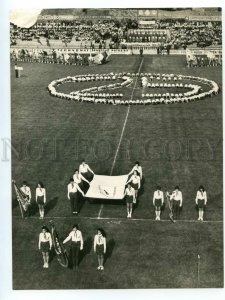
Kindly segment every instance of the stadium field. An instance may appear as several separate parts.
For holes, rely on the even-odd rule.
[[[115,72],[148,72],[190,75],[204,77],[215,81],[222,87],[222,72],[220,67],[186,68],[184,56],[118,56],[112,56],[107,64],[100,66],[76,66],[29,63],[19,63],[24,69],[22,77],[16,80],[12,64],[11,81],[12,144],[12,177],[20,185],[25,179],[31,188],[32,196],[31,218],[22,221],[14,192],[12,197],[13,255],[13,289],[62,289],[127,288],[176,288],[223,287],[223,227],[222,148],[222,94],[187,104],[155,105],[144,106],[140,105],[128,106],[70,102],[50,96],[46,86],[53,80],[77,74],[96,74]],[[121,201],[96,201],[92,203],[82,198],[80,202],[80,212],[78,217],[71,216],[70,206],[66,196],[68,180],[84,157],[96,174],[117,175],[127,174],[138,159],[143,167],[144,183],[141,190],[137,207],[131,220],[127,220],[125,203]],[[39,233],[43,224],[47,225],[51,218],[55,222],[57,230],[62,238],[66,237],[74,223],[78,222],[83,233],[85,245],[78,271],[66,270],[59,266],[54,256],[47,271],[42,268],[42,259],[37,247]],[[155,213],[152,204],[152,195],[157,184],[161,185],[163,190],[172,191],[175,185],[179,185],[183,193],[184,200],[180,220],[174,224],[169,221],[167,204],[162,213],[161,222],[154,222]],[[100,225],[106,230],[108,245],[104,272],[97,272],[97,258],[94,254],[92,245],[95,231]],[[46,219],[39,220],[38,210],[34,202],[34,192],[39,179],[45,184],[47,192]],[[208,202],[205,214],[205,222],[197,222],[197,212],[195,208],[195,195],[200,183],[207,189]],[[141,98],[142,89],[138,77],[133,85],[123,89],[125,98]],[[65,92],[73,88],[69,84],[59,87]],[[197,271],[198,255],[200,255],[199,278]]]

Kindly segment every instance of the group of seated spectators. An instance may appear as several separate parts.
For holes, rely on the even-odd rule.
[[[196,21],[195,22],[191,21],[185,21],[171,20],[165,21],[161,20],[163,21],[158,22],[157,28],[162,29],[169,29],[171,42],[174,49],[184,48],[185,49],[190,45],[194,45],[198,47],[204,47],[212,45],[222,45],[222,23],[220,22]]]
[[[71,41],[79,42],[79,48],[117,48],[124,47],[124,42],[129,43],[158,43],[163,47],[170,42],[171,47],[175,49],[186,49],[190,44],[199,47],[204,47],[212,45],[222,45],[222,22],[197,21],[177,20],[173,19],[167,20],[158,20],[151,29],[138,29],[138,23],[131,20],[104,19],[100,21],[85,20],[75,21],[39,21],[30,28],[20,28],[12,24],[11,25],[10,40],[12,45],[16,45],[18,40],[30,41],[35,41],[40,44],[44,43],[51,48],[52,41],[59,40],[67,47]]]

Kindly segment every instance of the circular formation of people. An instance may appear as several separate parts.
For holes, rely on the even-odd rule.
[[[79,211],[78,205],[79,197],[79,192],[83,197],[95,174],[88,164],[83,160],[77,170],[76,168],[72,177],[71,177],[67,186],[67,197],[70,202],[71,210],[72,215],[78,215]],[[180,211],[183,204],[183,196],[179,186],[175,186],[174,190],[170,192],[168,191],[164,193],[158,184],[154,192],[152,201],[155,211],[155,220],[160,222],[161,212],[167,200],[169,211],[169,217],[173,223],[180,219]],[[124,198],[126,205],[127,219],[131,219],[133,211],[138,200],[138,196],[143,180],[143,172],[142,167],[137,160],[128,175],[124,193]],[[67,243],[69,240],[71,243],[70,250],[72,262],[72,266],[76,269],[78,268],[79,260],[79,254],[83,249],[83,239],[81,230],[79,230],[78,224],[74,224],[71,231],[68,236],[64,239],[63,244]],[[38,248],[42,253],[44,263],[43,268],[49,268],[49,253],[52,247],[52,237],[47,227],[48,226],[43,226],[39,237]],[[97,255],[98,259],[98,270],[104,270],[104,255],[106,252],[106,233],[102,228],[98,228],[94,240],[94,251]],[[207,194],[202,184],[197,191],[195,199],[195,203],[198,210],[198,221],[203,221],[204,212],[207,202]],[[36,203],[39,208],[40,219],[44,219],[46,199],[46,190],[43,183],[39,182],[36,187],[35,196]],[[25,181],[20,189],[24,195],[28,198],[29,204],[31,203],[31,189]],[[29,205],[28,208],[25,212],[25,218],[29,217]]]
[[[215,81],[205,78],[188,75],[175,74],[145,73],[114,73],[113,72],[106,74],[92,74],[69,76],[52,81],[48,86],[49,93],[53,96],[70,101],[110,104],[117,105],[117,104],[126,105],[136,105],[163,104],[186,103],[193,101],[200,100],[218,94],[219,90],[219,86]],[[110,93],[110,90],[131,86],[137,77],[140,77],[142,94],[140,99],[124,99],[124,93]],[[113,83],[96,86],[74,91],[69,93],[65,93],[57,91],[58,87],[63,84],[70,83],[95,82],[100,82],[98,81],[111,82]],[[161,89],[168,91],[161,93],[149,93],[146,89],[155,90]],[[176,92],[168,92],[171,89],[178,91]],[[181,89],[189,90],[185,92],[180,92]]]

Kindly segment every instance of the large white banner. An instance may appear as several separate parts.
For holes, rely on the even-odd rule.
[[[95,175],[94,176],[94,177],[90,184],[90,186],[85,196],[86,197],[90,198],[107,199],[112,199],[119,200],[123,199],[125,186],[126,183],[128,178],[128,175],[115,176]]]

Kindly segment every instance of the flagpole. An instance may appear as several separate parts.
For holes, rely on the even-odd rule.
[[[20,201],[18,201],[19,203],[19,205],[21,213],[22,218],[24,219],[24,215],[22,206],[21,205]]]

